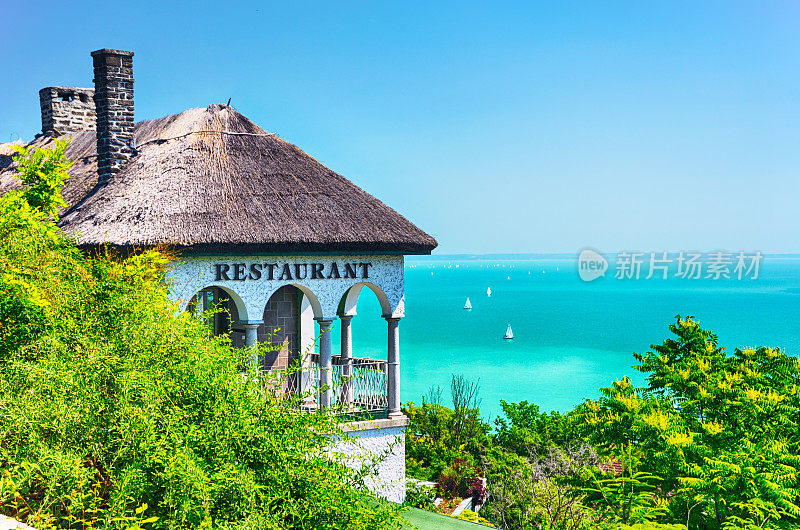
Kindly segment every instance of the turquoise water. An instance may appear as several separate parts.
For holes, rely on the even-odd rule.
[[[695,316],[705,328],[714,331],[728,348],[764,345],[781,347],[794,356],[800,354],[800,258],[764,256],[757,280],[688,280],[682,279],[614,280],[612,262],[610,275],[587,284],[578,278],[575,258],[544,257],[527,259],[423,257],[406,260],[406,317],[400,322],[402,400],[419,402],[432,385],[443,386],[447,398],[451,374],[462,374],[472,380],[480,380],[481,411],[488,419],[500,413],[499,400],[536,402],[544,410],[568,410],[586,398],[598,397],[598,389],[625,375],[643,383],[642,375],[634,370],[632,352],[644,352],[670,335],[667,328],[676,314]],[[358,304],[358,315],[352,322],[354,355],[386,358],[386,327],[376,297],[365,289]],[[513,325],[514,341],[502,340],[508,321]],[[474,309],[462,309],[467,295]],[[486,297],[487,285],[492,289],[492,297]]]

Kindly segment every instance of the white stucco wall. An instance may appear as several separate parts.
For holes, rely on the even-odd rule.
[[[184,257],[174,263],[167,277],[171,287],[171,297],[184,309],[195,294],[202,289],[215,286],[225,289],[236,304],[241,320],[261,320],[265,306],[271,295],[284,285],[293,285],[299,288],[310,298],[315,318],[335,319],[341,299],[347,294],[345,308],[346,314],[355,314],[358,294],[365,287],[373,289],[378,297],[385,316],[404,317],[403,256],[358,254],[348,255],[255,255]],[[215,264],[245,264],[247,278],[240,280],[217,280]],[[288,263],[294,271],[294,264],[304,264],[309,265],[305,279],[278,280],[282,266]],[[249,268],[251,264],[261,264],[278,263],[273,280],[269,280],[264,270],[259,279],[252,279]],[[370,263],[368,279],[362,278],[362,268],[358,269],[357,278],[344,278],[343,263]],[[310,279],[310,266],[313,262],[323,264],[325,278]],[[339,265],[341,278],[327,278],[333,262]]]
[[[0,530],[35,530],[34,528],[24,524],[14,519],[0,515]]]
[[[391,502],[402,503],[405,499],[406,478],[405,473],[405,429],[408,421],[403,417],[403,421],[379,420],[394,425],[390,427],[354,430],[347,433],[347,439],[341,439],[334,444],[334,451],[339,454],[346,464],[355,469],[361,469],[361,466],[380,459],[379,463],[365,481],[370,490]]]

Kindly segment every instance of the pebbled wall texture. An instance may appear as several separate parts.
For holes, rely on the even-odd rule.
[[[213,286],[223,288],[235,302],[240,320],[261,321],[267,303],[272,294],[284,285],[294,285],[309,297],[316,318],[335,319],[342,303],[344,314],[355,314],[358,295],[364,287],[372,289],[378,297],[385,316],[404,317],[404,300],[403,255],[286,255],[282,256],[252,255],[248,256],[188,256],[175,263],[167,278],[171,285],[171,296],[184,311],[192,297],[202,289]],[[356,265],[356,277],[346,277],[345,264]],[[314,263],[324,266],[317,278],[312,278],[311,267]],[[227,280],[217,273],[217,265],[227,266]],[[281,278],[283,267],[288,263],[292,277]],[[267,264],[274,264],[273,279],[269,279]],[[368,262],[368,278],[363,278],[365,268],[357,266]],[[332,272],[332,263],[337,263],[338,279]],[[235,275],[235,265],[243,265]],[[252,265],[258,265],[258,270],[251,271]],[[297,275],[296,265],[301,274]]]
[[[334,451],[339,454],[346,464],[355,469],[359,469],[364,465],[370,465],[373,461],[377,464],[366,481],[368,488],[378,495],[392,502],[401,503],[405,500],[406,479],[405,468],[405,429],[408,423],[407,417],[395,418],[397,419],[380,420],[350,424],[354,430],[347,431],[347,439],[339,439],[334,446]]]

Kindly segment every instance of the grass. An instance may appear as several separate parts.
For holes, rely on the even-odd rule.
[[[413,527],[423,530],[447,530],[451,529],[460,530],[464,530],[467,525],[473,528],[488,528],[474,523],[428,511],[415,508],[410,508],[402,512],[403,519]]]

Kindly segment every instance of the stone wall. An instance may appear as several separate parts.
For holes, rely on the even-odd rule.
[[[96,115],[94,99],[94,89],[90,88],[66,87],[47,87],[39,90],[39,95],[41,111],[42,129],[43,134],[59,135],[85,131],[93,131],[96,127]]]
[[[362,465],[368,465],[373,461],[378,465],[366,482],[368,489],[391,502],[402,503],[405,499],[406,478],[405,471],[405,431],[409,420],[404,416],[397,418],[349,423],[346,427],[347,439],[338,440],[334,446],[334,451],[342,457],[347,465],[355,469],[360,469]]]
[[[258,342],[268,342],[275,346],[280,345],[280,349],[266,354],[262,360],[262,366],[264,370],[285,369],[297,358],[299,353],[298,338],[298,322],[299,316],[298,312],[300,301],[300,291],[296,287],[289,285],[280,288],[272,295],[266,305],[263,316],[264,322],[258,329]]]

